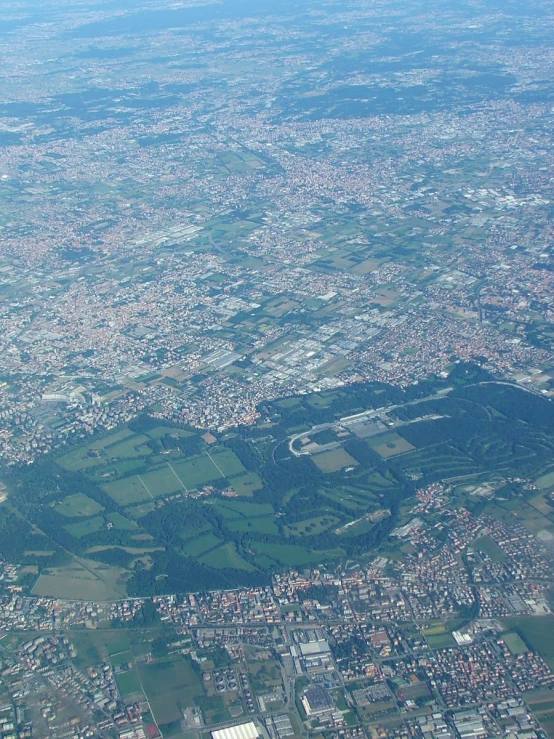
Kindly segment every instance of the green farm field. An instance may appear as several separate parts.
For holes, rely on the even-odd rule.
[[[255,570],[254,566],[242,558],[237,552],[234,544],[230,542],[219,547],[200,557],[200,561],[209,566],[217,569],[224,568],[233,568],[239,570],[243,570],[251,572]]]
[[[532,650],[537,652],[545,661],[551,669],[554,669],[554,639],[552,638],[554,633],[554,616],[526,616],[506,618],[502,620],[509,628],[514,630]]]
[[[217,547],[223,543],[221,539],[211,532],[200,535],[199,537],[198,537],[188,541],[183,547],[185,552],[189,555],[195,557],[204,554],[204,553]]]
[[[255,546],[256,551],[279,564],[289,567],[303,566],[320,562],[322,558],[335,559],[344,556],[344,550],[338,548],[330,550],[320,551],[311,550],[305,547],[294,545],[286,545],[274,544],[256,543]]]
[[[64,527],[72,536],[80,538],[98,531],[104,527],[105,523],[103,517],[91,517],[74,524],[69,524]]]
[[[58,513],[69,518],[94,516],[101,512],[104,508],[100,504],[81,493],[78,493],[67,497],[54,508]]]
[[[554,697],[552,691],[546,688],[539,688],[534,690],[528,691],[524,694],[525,699],[539,722],[543,730],[550,739],[554,738]]]
[[[153,661],[149,664],[139,663],[138,670],[142,684],[151,706],[155,718],[158,724],[165,724],[182,719],[181,706],[192,706],[198,697],[203,696],[204,692],[200,679],[185,660],[181,656],[173,658]]]
[[[136,669],[133,669],[116,675],[116,681],[120,692],[123,697],[139,694],[143,694],[140,685],[139,675]]]
[[[263,484],[258,474],[254,472],[249,472],[232,478],[232,487],[238,496],[253,496],[256,492],[262,488]]]
[[[508,647],[511,653],[516,656],[524,653],[529,650],[526,644],[519,635],[518,633],[514,632],[509,632],[502,635],[502,639]]]

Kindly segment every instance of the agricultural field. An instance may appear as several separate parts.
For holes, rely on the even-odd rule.
[[[517,656],[524,653],[528,651],[528,647],[517,632],[508,632],[508,633],[502,634],[501,638],[505,643],[508,648],[513,655]]]
[[[105,524],[103,517],[92,517],[74,524],[69,524],[64,527],[66,531],[72,535],[72,536],[80,538],[96,532],[103,528]]]
[[[186,554],[194,557],[199,556],[221,545],[223,541],[211,532],[200,535],[200,536],[187,542],[183,548]]]
[[[194,705],[197,699],[205,694],[200,679],[189,664],[180,656],[154,661],[150,663],[139,663],[137,666],[140,679],[157,723],[161,725],[180,720],[182,716],[180,707]]]
[[[550,489],[554,488],[554,470],[551,470],[541,475],[535,480],[535,483],[539,488],[544,489]]]
[[[312,564],[321,562],[322,558],[333,559],[344,556],[344,550],[338,548],[330,550],[320,551],[313,550],[305,547],[294,545],[269,544],[263,543],[255,543],[254,548],[259,554],[267,556],[271,560],[278,564],[288,567],[294,567]]]
[[[236,549],[234,544],[230,542],[219,547],[200,557],[200,561],[209,566],[217,569],[224,568],[233,568],[239,570],[254,571],[255,569],[253,565],[241,558]]]
[[[554,520],[554,505],[551,498],[549,497],[548,493],[540,493],[528,501],[530,506],[531,506],[537,510],[545,516]]]
[[[55,511],[68,518],[85,517],[94,516],[104,510],[103,506],[81,493],[78,493],[67,497],[55,507]]]
[[[136,669],[132,669],[127,671],[116,674],[116,681],[121,695],[125,697],[130,696],[136,696],[137,694],[142,697],[142,692],[140,684],[139,675]]]
[[[132,531],[137,531],[138,527],[136,523],[127,518],[118,512],[113,512],[106,516],[106,521],[112,524],[114,528],[121,530]]]
[[[552,669],[554,669],[554,641],[552,637],[554,630],[554,616],[541,616],[539,617],[527,616],[505,618],[503,621],[507,627],[514,630],[523,640],[528,647],[539,654]]]
[[[261,516],[254,518],[231,519],[228,523],[229,528],[233,531],[244,532],[252,531],[261,534],[266,534],[278,536],[279,534],[279,529],[276,523],[274,516]]]
[[[272,505],[267,503],[253,503],[246,501],[242,501],[226,499],[220,499],[214,505],[218,510],[226,512],[226,516],[233,519],[241,517],[246,518],[273,515],[275,511]]]
[[[116,568],[111,568],[106,571],[89,569],[77,563],[66,567],[53,569],[40,575],[32,591],[32,595],[81,600],[91,600],[104,601],[125,598],[126,592],[124,573]]]
[[[516,518],[533,534],[540,534],[541,532],[554,533],[554,522],[545,516],[535,507],[519,499],[512,501],[497,501],[488,503],[486,507],[486,512],[498,519],[507,523],[514,523]]]
[[[144,501],[154,497],[141,481],[140,476],[134,476],[103,485],[103,489],[107,492],[116,504],[123,506]]]
[[[527,691],[524,695],[526,701],[540,723],[542,728],[550,739],[554,738],[554,699],[552,691],[545,688]]]
[[[249,497],[254,495],[256,491],[260,490],[262,488],[263,484],[258,474],[254,472],[248,472],[243,475],[238,475],[232,479],[232,490],[239,496]]]

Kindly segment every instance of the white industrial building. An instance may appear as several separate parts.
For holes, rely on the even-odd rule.
[[[246,723],[211,732],[212,739],[257,739],[261,734],[253,721]]]

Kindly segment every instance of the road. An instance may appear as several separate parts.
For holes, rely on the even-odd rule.
[[[289,438],[288,446],[290,451],[293,455],[298,457],[311,452],[305,452],[294,449],[294,443],[299,439],[336,426],[348,427],[365,419],[369,420],[391,412],[397,409],[414,405],[444,397],[450,393],[454,388],[447,388],[429,396],[405,403],[386,406],[343,417],[337,420],[313,426],[310,430],[296,434]],[[322,451],[340,446],[341,442],[333,442],[329,444],[318,446],[317,451]]]
[[[288,447],[292,455],[297,457],[340,447],[342,442],[332,442],[308,451],[294,449],[294,443],[299,439],[324,430],[338,426],[347,427],[364,419],[369,420],[394,411],[400,408],[411,406],[445,397],[456,388],[450,387],[429,396],[405,403],[386,406],[343,417],[337,420],[312,426],[309,430],[294,435],[289,438]],[[483,385],[501,385],[520,389],[526,392],[543,397],[545,396],[538,391],[520,384],[499,380],[486,380],[481,382],[467,385],[464,387],[475,387]],[[406,424],[399,424],[394,427]]]

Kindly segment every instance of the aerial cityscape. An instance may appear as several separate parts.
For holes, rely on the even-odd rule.
[[[546,0],[153,0],[4,0],[0,22],[3,81],[0,101],[0,739],[554,739],[554,51],[554,7]]]

